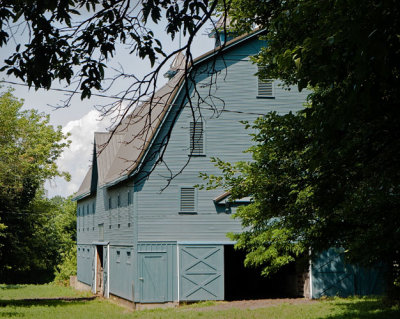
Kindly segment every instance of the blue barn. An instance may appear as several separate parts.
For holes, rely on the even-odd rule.
[[[250,146],[249,132],[238,121],[245,120],[251,121],[272,110],[282,114],[301,109],[307,94],[296,89],[286,90],[281,87],[278,80],[260,81],[255,75],[257,68],[250,60],[266,43],[258,39],[262,31],[257,31],[228,41],[221,51],[213,50],[196,59],[193,63],[191,74],[196,84],[197,92],[191,86],[192,102],[196,105],[194,117],[190,107],[178,107],[187,101],[183,72],[179,67],[184,58],[178,56],[168,74],[171,80],[155,94],[154,102],[141,104],[118,127],[115,133],[94,133],[93,162],[77,194],[77,223],[78,281],[91,287],[92,292],[117,296],[136,303],[157,303],[204,300],[226,300],[263,297],[298,296],[317,298],[323,295],[343,295],[377,293],[381,288],[374,273],[344,264],[341,250],[330,249],[314,262],[296,263],[269,279],[261,278],[258,270],[243,268],[244,253],[233,250],[234,243],[225,236],[227,232],[241,232],[241,222],[231,217],[237,206],[249,201],[245,198],[230,206],[229,195],[222,190],[199,190],[193,186],[202,182],[198,173],[219,174],[210,160],[211,156],[234,162],[250,158],[242,152]],[[186,165],[185,169],[161,192],[172,172],[176,172]],[[162,150],[164,162],[154,166]]]

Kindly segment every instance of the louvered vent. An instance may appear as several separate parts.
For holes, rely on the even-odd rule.
[[[181,188],[180,208],[181,213],[182,212],[194,212],[196,211],[195,202],[195,188],[191,188],[187,187],[189,188]]]
[[[204,153],[204,139],[203,122],[191,122],[190,125],[190,154],[193,155],[200,155]]]
[[[273,97],[273,81],[271,80],[261,80],[259,77],[258,82],[258,96],[265,97]]]
[[[258,96],[261,97],[273,97],[273,80],[269,79],[260,79],[260,74],[258,77]],[[264,70],[265,67],[261,66],[259,66],[258,69],[259,72]]]

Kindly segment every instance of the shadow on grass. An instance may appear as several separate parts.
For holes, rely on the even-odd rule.
[[[348,302],[335,302],[335,306],[341,310],[340,313],[335,314],[327,316],[321,317],[318,319],[351,319],[355,318],[362,319],[391,319],[400,318],[400,310],[399,306],[387,306],[383,303],[381,299],[376,300],[376,299],[371,300],[365,299],[361,299]]]
[[[20,289],[26,287],[26,285],[12,284],[7,284],[3,285],[0,285],[0,290],[15,289]]]
[[[1,318],[9,318],[22,317],[26,316],[24,314],[16,312],[1,312],[0,315]]]

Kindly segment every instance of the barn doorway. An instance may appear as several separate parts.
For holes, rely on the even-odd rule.
[[[307,286],[308,266],[307,258],[302,258],[284,267],[277,273],[268,278],[261,276],[261,268],[254,268],[244,267],[245,252],[240,250],[235,250],[233,245],[225,245],[224,248],[225,300],[235,300],[258,299],[274,298],[307,297]]]
[[[98,294],[103,295],[104,291],[104,281],[103,277],[104,273],[103,256],[103,246],[101,245],[97,245],[96,248],[97,252],[96,257],[97,255],[96,266],[96,294]]]

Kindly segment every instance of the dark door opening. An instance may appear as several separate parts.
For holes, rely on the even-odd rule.
[[[252,268],[244,266],[245,252],[240,250],[235,250],[232,245],[225,245],[224,250],[225,280],[225,300],[237,300],[254,299],[277,298],[303,297],[306,295],[304,289],[308,283],[307,278],[307,259],[304,258],[296,262],[291,263],[283,268],[275,274],[268,277],[261,276],[261,268]]]
[[[99,294],[103,295],[104,289],[103,274],[104,270],[103,265],[103,246],[99,245],[96,246],[97,250],[97,258],[96,281],[96,293]]]

